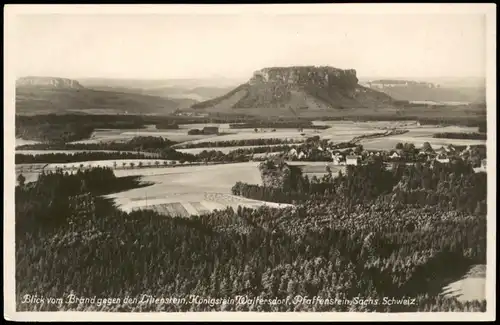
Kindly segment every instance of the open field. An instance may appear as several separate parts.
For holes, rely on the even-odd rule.
[[[53,163],[49,164],[44,168],[47,170],[53,170],[59,168],[64,168],[68,169],[75,168],[76,170],[82,163],[85,168],[94,167],[106,167],[113,168],[116,161],[116,163],[118,168],[123,168],[124,163],[126,167],[130,167],[131,162],[135,165],[135,169],[141,163],[145,166],[155,166],[155,162],[158,161],[161,166],[166,162],[168,164],[172,163],[172,160],[165,160],[157,159],[159,160],[143,159],[125,159],[121,160],[117,159],[118,160],[108,160],[92,161],[88,161],[69,163]]]
[[[380,138],[363,140],[359,143],[369,149],[392,149],[399,142],[411,142],[420,147],[426,141],[437,147],[448,144],[485,144],[483,140],[442,139],[432,138],[435,133],[444,132],[477,132],[477,127],[469,127],[449,126],[445,127],[435,126],[418,126],[416,121],[381,121],[365,122],[343,121],[314,121],[314,125],[327,125],[331,127],[325,130],[305,129],[302,132],[294,128],[276,128],[274,132],[272,128],[259,128],[258,133],[253,129],[230,129],[228,124],[191,124],[179,125],[179,129],[156,129],[155,125],[150,125],[143,129],[96,129],[90,139],[74,142],[78,143],[93,143],[117,141],[126,141],[138,136],[148,136],[163,137],[180,143],[173,148],[187,144],[195,144],[207,142],[213,142],[256,139],[265,139],[276,138],[300,141],[313,136],[317,136],[335,143],[348,141],[359,136],[382,132],[388,129],[401,129],[408,130],[408,133]],[[190,129],[201,129],[206,126],[217,126],[222,135],[187,135]],[[182,149],[183,152],[196,153],[201,151],[189,149]],[[234,149],[225,149],[219,148],[213,150],[219,150],[226,153]],[[203,148],[202,150],[212,150],[212,148]]]
[[[461,279],[450,284],[443,288],[443,295],[450,297],[456,297],[460,301],[466,301],[481,300],[485,299],[486,293],[486,265],[476,265],[469,270]]]
[[[142,175],[141,181],[155,184],[150,186],[113,194],[106,196],[113,199],[120,208],[126,211],[142,208],[150,208],[162,212],[168,212],[180,216],[187,216],[193,214],[198,214],[228,207],[236,208],[240,205],[251,207],[255,207],[263,205],[282,206],[275,203],[256,201],[231,195],[231,188],[238,181],[254,184],[261,184],[261,177],[256,163],[242,163],[206,166],[185,166],[174,168],[160,168],[125,170],[115,170],[117,177]]]
[[[146,173],[144,170],[148,170],[153,168],[158,169],[165,169],[164,162],[166,162],[170,166],[175,161],[169,160],[164,160],[125,159],[121,160],[111,160],[91,161],[87,161],[68,163],[33,164],[17,164],[15,167],[16,177],[22,173],[26,178],[26,183],[37,181],[38,176],[43,170],[48,171],[53,171],[58,168],[62,168],[69,171],[78,169],[82,164],[85,168],[96,167],[107,167],[112,168],[116,171],[122,169],[129,169],[133,174],[133,170],[130,167],[130,163],[134,163],[134,168],[138,169],[137,174]],[[155,160],[160,163],[161,168],[151,167],[150,166],[155,166]],[[139,169],[138,166],[141,161],[144,166],[149,166],[148,167]],[[116,170],[114,166],[115,161],[117,163]],[[179,164],[176,160],[174,164]],[[125,168],[123,165],[125,162]]]
[[[229,132],[233,134],[228,134],[189,141],[187,141],[183,144],[189,143],[194,144],[206,142],[232,141],[237,140],[262,139],[269,139],[276,138],[283,139],[296,140],[300,141],[312,136],[317,135],[321,135],[320,130],[308,129],[304,129],[303,132],[300,132],[296,129],[278,129],[274,132],[272,132],[272,129],[259,129],[259,132],[255,132],[254,129],[231,129]]]
[[[176,149],[178,151],[183,153],[187,153],[195,155],[200,153],[203,151],[212,151],[212,150],[216,151],[220,151],[225,154],[226,154],[232,151],[240,149],[247,149],[263,147],[269,147],[282,146],[282,144],[278,144],[276,145],[263,145],[247,146],[243,146],[221,147],[212,147],[198,148]]]
[[[464,133],[477,132],[477,128],[472,127],[450,126],[445,127],[433,126],[427,126],[419,127],[415,126],[406,128],[409,132],[402,134],[373,139],[361,140],[360,144],[366,149],[373,150],[387,150],[395,148],[397,143],[404,143],[406,142],[415,144],[416,147],[421,147],[424,142],[429,142],[434,149],[451,144],[458,145],[477,145],[486,144],[486,140],[457,139],[437,138],[433,138],[434,134],[442,132],[462,132]]]
[[[172,141],[181,142],[205,138],[208,137],[213,137],[213,135],[187,135],[188,130],[182,129],[163,130],[150,127],[143,129],[96,129],[93,133],[90,139],[83,140],[72,142],[73,143],[94,143],[118,141],[126,141],[138,136],[144,136],[163,137]]]
[[[129,151],[107,150],[16,150],[15,153],[17,154],[32,155],[37,156],[35,155],[52,154],[70,154],[86,152],[87,153],[95,152],[108,153],[128,153],[135,154],[139,153],[136,151]],[[156,154],[152,153],[144,152],[139,152],[140,154],[153,156]]]

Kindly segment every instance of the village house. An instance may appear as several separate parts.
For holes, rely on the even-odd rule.
[[[204,127],[202,131],[203,134],[209,135],[214,134],[218,134],[219,132],[219,128],[217,127]]]
[[[450,160],[445,154],[441,154],[436,157],[436,161],[440,162],[441,163],[449,163],[450,161]]]
[[[360,160],[359,156],[351,155],[347,156],[346,157],[346,165],[358,165]]]
[[[303,152],[301,151],[298,155],[298,159],[302,159],[307,158],[307,155]]]
[[[332,161],[334,165],[340,165],[343,159],[342,156],[337,153],[333,154],[332,152]]]
[[[293,148],[288,152],[288,156],[289,158],[293,158],[297,157],[298,154],[296,149],[294,148]]]
[[[441,155],[447,155],[448,151],[449,152],[445,147],[441,147],[440,149],[436,150],[436,154]]]
[[[389,158],[394,159],[399,159],[401,157],[397,152],[393,152],[389,157]]]
[[[456,148],[451,144],[450,144],[444,149],[449,153],[451,153],[456,152]]]

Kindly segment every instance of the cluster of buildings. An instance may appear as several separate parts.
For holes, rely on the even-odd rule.
[[[350,154],[342,153],[338,151],[335,151],[329,148],[324,149],[320,146],[313,148],[324,153],[323,154],[331,157],[333,164],[338,165],[356,165],[360,164],[362,156],[354,154],[355,153]],[[306,160],[311,154],[311,150],[299,150],[293,148],[285,155],[290,159],[302,160]]]
[[[314,151],[321,152],[321,156],[326,157],[330,157],[334,165],[358,165],[370,157],[381,157],[385,162],[398,161],[435,161],[441,163],[450,163],[452,159],[459,158],[466,159],[476,154],[470,146],[459,148],[452,145],[444,146],[436,150],[430,147],[411,150],[405,149],[397,149],[389,151],[382,150],[378,151],[355,148],[340,149],[323,148],[319,145],[314,147],[305,149],[292,149],[284,155],[289,159],[294,160],[307,160],[314,155]],[[481,168],[486,168],[486,159],[481,159]]]

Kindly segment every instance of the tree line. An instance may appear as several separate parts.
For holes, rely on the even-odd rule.
[[[143,154],[126,152],[78,152],[74,153],[51,153],[34,155],[26,154],[15,154],[15,164],[23,164],[46,163],[69,163],[85,161],[108,160],[137,159],[148,159],[149,157]]]
[[[219,147],[226,147],[249,146],[261,146],[272,145],[291,144],[296,143],[296,140],[289,139],[275,138],[270,138],[266,139],[244,139],[240,140],[220,141],[209,141],[198,143],[190,143],[184,144],[179,148],[196,148]]]
[[[441,133],[437,133],[432,136],[435,138],[440,138],[461,139],[465,139],[482,140],[486,140],[486,133],[468,132],[470,133],[462,132],[443,132]]]
[[[265,128],[286,128],[305,129],[303,128],[310,129],[327,129],[331,126],[323,125],[315,125],[309,121],[298,120],[284,121],[269,121],[261,120],[263,121],[258,121],[242,123],[234,123],[230,124],[230,129]]]

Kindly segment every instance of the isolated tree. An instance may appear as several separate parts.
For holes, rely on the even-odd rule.
[[[426,152],[432,151],[432,147],[429,142],[424,142],[422,148],[423,151]]]
[[[123,162],[122,165],[123,168],[125,168],[126,164],[126,162]]]
[[[160,163],[159,161],[155,161],[155,166],[158,167]]]
[[[399,150],[403,149],[404,147],[403,143],[397,143],[396,147],[395,148]]]
[[[143,163],[141,160],[138,164],[139,169],[140,168],[143,167]]]
[[[19,184],[19,186],[24,186],[25,182],[26,179],[22,173],[17,177],[17,180]]]
[[[354,151],[355,153],[359,155],[360,154],[363,152],[363,146],[361,145],[357,145]]]
[[[258,130],[257,128],[256,128],[254,128],[254,132],[256,132],[257,134]]]
[[[133,162],[131,162],[130,165],[131,168],[133,169],[135,165],[135,163]]]

